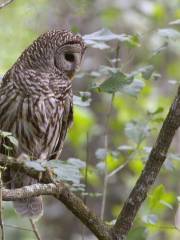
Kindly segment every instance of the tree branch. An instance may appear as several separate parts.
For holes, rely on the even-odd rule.
[[[156,142],[150,153],[148,160],[142,173],[135,185],[124,205],[122,210],[116,221],[115,225],[112,227],[111,231],[117,236],[121,237],[121,239],[124,239],[131,228],[135,217],[141,205],[145,199],[150,188],[154,183],[157,176],[166,158],[167,153],[176,131],[180,125],[180,87],[178,93],[174,101],[164,122]]]
[[[18,162],[16,159],[0,154],[0,165],[13,168],[15,170],[21,171],[34,178],[38,179],[42,183],[50,183],[48,184],[38,184],[27,186],[17,189],[7,190],[9,189],[3,189],[3,200],[10,201],[17,199],[27,198],[30,197],[42,195],[52,195],[60,201],[63,202],[66,207],[79,219],[96,235],[98,239],[107,240],[111,240],[109,231],[109,227],[104,223],[85,205],[81,199],[71,192],[69,188],[62,181],[55,183],[57,184],[52,183],[52,179],[49,175],[49,170],[41,172],[39,172],[26,166],[23,162]]]
[[[0,5],[0,9],[4,8],[5,7],[14,1],[15,0],[9,0],[5,2],[1,4]]]

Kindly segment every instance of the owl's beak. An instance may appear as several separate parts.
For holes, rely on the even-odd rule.
[[[82,57],[80,53],[74,53],[75,61],[74,65],[76,65],[74,67],[76,68],[74,69],[75,71],[79,70],[81,63]]]
[[[68,63],[69,61],[67,72],[68,77],[71,79],[72,79],[75,73],[75,72],[79,71],[82,59],[83,53],[85,52],[82,52],[82,47],[78,44],[74,44],[70,46],[69,47],[67,53],[66,59]]]

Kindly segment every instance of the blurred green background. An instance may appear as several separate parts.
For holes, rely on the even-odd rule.
[[[180,78],[180,0],[152,0],[71,0],[67,1],[55,0],[15,0],[0,11],[0,76],[4,75],[25,48],[38,36],[45,31],[56,28],[66,28],[84,35],[95,33],[91,38],[91,43],[87,35],[85,38],[89,47],[86,52],[81,69],[74,80],[75,106],[75,116],[74,125],[70,130],[63,153],[62,159],[77,158],[86,163],[86,168],[81,170],[81,181],[83,189],[80,189],[80,182],[76,190],[78,195],[84,199],[89,207],[99,215],[103,215],[105,220],[111,224],[118,214],[124,202],[142,170],[151,148],[154,143],[165,116],[176,93]],[[180,239],[180,232],[176,227],[180,226],[180,217],[177,212],[178,202],[177,198],[180,193],[179,177],[180,173],[180,133],[177,132],[167,159],[155,184],[141,208],[127,240],[159,240]],[[53,239],[74,240],[92,240],[96,239],[62,204],[50,197],[45,197],[45,209],[43,218],[37,223],[43,240]],[[32,232],[20,228],[26,228],[31,229],[29,222],[16,215],[10,203],[4,203],[4,218],[6,239],[31,240],[36,238]],[[122,83],[121,80],[133,75],[131,83]],[[106,200],[104,215],[102,207],[102,197]],[[104,183],[104,175],[109,176],[107,187]],[[102,81],[107,81],[106,86],[102,85]],[[107,194],[102,195],[106,187]],[[113,38],[113,33],[119,35]],[[118,78],[121,83],[117,86]],[[175,224],[175,215],[177,215]]]

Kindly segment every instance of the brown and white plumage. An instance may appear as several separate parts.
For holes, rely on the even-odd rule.
[[[0,129],[11,132],[18,139],[18,143],[17,155],[24,153],[29,155],[33,159],[58,159],[60,155],[63,145],[67,130],[73,120],[72,91],[72,78],[81,61],[85,48],[82,38],[80,36],[67,31],[54,30],[43,34],[26,49],[12,67],[6,74],[3,79],[0,89]],[[15,209],[24,216],[35,217],[42,214],[42,202],[40,197],[33,198],[14,202]],[[33,184],[35,180],[24,175],[11,172],[12,188]]]

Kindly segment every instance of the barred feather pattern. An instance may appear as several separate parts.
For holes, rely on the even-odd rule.
[[[78,44],[78,48],[82,57],[85,47],[82,39],[79,35],[75,35],[68,31],[53,30],[42,35],[29,47],[25,50],[17,61],[6,74],[3,79],[0,89],[0,129],[11,132],[18,140],[18,147],[16,151],[17,156],[23,153],[28,154],[33,160],[38,159],[59,159],[63,146],[67,130],[73,120],[72,81],[69,76],[72,76],[72,72],[74,73],[76,68],[68,75],[68,71],[64,71],[63,66],[55,66],[54,59],[56,55],[62,53],[58,50],[70,45],[74,46]],[[14,202],[14,206],[21,215],[36,218],[42,215],[43,210],[41,197],[37,197]],[[33,184],[36,180],[20,173],[11,171],[10,177],[12,182],[11,188],[20,187]]]

